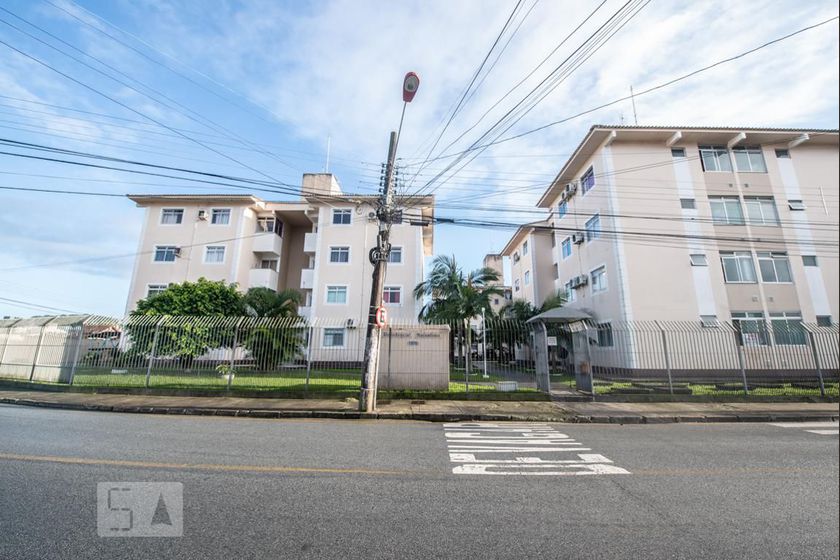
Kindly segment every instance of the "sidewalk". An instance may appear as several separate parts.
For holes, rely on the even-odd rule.
[[[818,421],[838,419],[838,403],[806,403],[790,402],[768,403],[655,403],[480,401],[429,400],[425,401],[394,400],[381,403],[378,412],[371,414],[358,413],[356,399],[338,400],[214,397],[193,397],[17,391],[0,391],[0,403],[29,406],[129,413],[234,416],[266,418],[298,418],[397,419],[435,421],[543,421],[585,423],[619,423],[624,424],[694,422],[729,422]]]

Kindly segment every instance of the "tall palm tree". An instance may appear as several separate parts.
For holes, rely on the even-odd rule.
[[[249,315],[261,317],[293,317],[297,315],[297,308],[302,302],[302,296],[297,290],[291,289],[287,289],[276,292],[270,288],[260,287],[249,288],[243,298],[243,302]]]
[[[480,268],[464,274],[453,256],[440,255],[434,258],[431,270],[426,280],[418,284],[413,291],[415,299],[431,298],[422,308],[418,318],[427,322],[464,322],[491,310],[491,298],[503,294],[502,289],[494,283],[499,281],[499,274],[491,268]],[[472,367],[472,330],[467,324],[466,333],[466,365],[468,374]]]

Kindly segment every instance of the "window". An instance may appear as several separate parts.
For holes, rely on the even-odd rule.
[[[524,274],[524,283],[525,285],[529,285],[530,283],[530,271],[525,271]]]
[[[564,217],[567,213],[568,206],[567,202],[563,202],[558,205],[557,210],[558,219]]]
[[[569,303],[576,301],[576,292],[572,285],[571,281],[568,281],[564,286],[565,290],[566,302]]]
[[[607,279],[606,270],[605,266],[601,266],[590,273],[591,279],[592,293],[598,293],[603,292],[607,290]]]
[[[729,283],[756,283],[756,276],[752,254],[748,251],[738,251],[734,252],[720,252],[725,282]]]
[[[524,256],[528,254],[528,243],[529,242],[525,241],[522,246],[522,255]]]
[[[393,247],[392,245],[388,258],[388,262],[392,264],[402,264],[402,247]]]
[[[204,262],[210,264],[216,264],[224,262],[225,252],[225,246],[207,246],[205,250],[205,255]]]
[[[767,171],[765,162],[761,148],[753,146],[754,147],[736,147],[732,149],[735,161],[736,167],[739,172],[759,172],[766,173]]]
[[[814,267],[818,266],[817,256],[813,255],[802,255],[803,266],[810,267]]]
[[[825,327],[829,327],[833,324],[831,315],[817,315],[816,320],[817,326]]]
[[[342,328],[325,328],[323,338],[323,347],[344,347],[345,330]]]
[[[259,266],[260,269],[268,269],[272,270],[277,271],[278,259],[261,259]]]
[[[512,259],[514,263],[515,263],[519,262],[520,258],[520,256],[518,252],[514,252]]]
[[[709,200],[713,222],[717,224],[743,225],[745,223],[743,214],[738,197],[710,197]]]
[[[690,261],[692,266],[708,266],[707,258],[705,254],[690,254]]]
[[[733,324],[737,332],[738,344],[744,346],[758,346],[769,345],[769,337],[762,312],[732,312],[731,316]]]
[[[790,210],[797,211],[802,211],[806,208],[802,200],[788,200],[788,205]]]
[[[726,147],[718,146],[700,146],[700,156],[703,170],[709,172],[732,172],[731,162],[728,151]]]
[[[282,222],[279,221],[272,217],[263,217],[257,219],[257,232],[269,232],[276,233],[280,236],[282,233]]]
[[[161,212],[161,218],[160,223],[164,225],[173,225],[182,223],[183,219],[184,209],[170,209],[164,208]]]
[[[744,197],[744,205],[746,209],[746,213],[751,224],[760,225],[779,225],[779,217],[773,197]]]
[[[231,211],[230,209],[212,209],[211,214],[211,224],[218,225],[227,225],[230,223]]]
[[[596,325],[597,331],[597,342],[599,347],[611,347],[614,345],[612,328],[610,323],[600,323]]]
[[[790,158],[790,154],[788,149],[775,149],[775,154],[777,158]]]
[[[351,224],[352,218],[352,210],[348,209],[333,209],[332,216],[332,223],[338,225],[347,225]]]
[[[696,209],[696,203],[695,199],[691,198],[681,198],[680,200],[680,204],[682,209]]]
[[[757,255],[762,281],[766,283],[788,283],[792,282],[792,278],[789,261],[787,253],[781,252],[756,252]]]
[[[495,298],[494,299],[494,305],[497,306],[500,304],[500,301],[498,297],[497,297]]]
[[[589,241],[600,238],[600,216],[597,214],[585,222],[586,240]]]
[[[566,237],[561,244],[561,255],[564,260],[568,258],[572,255],[572,242],[571,237]]]
[[[685,148],[672,148],[671,151],[672,157],[677,158],[682,158],[686,157],[686,153]]]
[[[514,291],[518,292],[520,289],[520,283],[519,279],[515,279],[514,284]]]
[[[383,290],[383,302],[388,305],[401,305],[401,287],[397,286],[385,286]]]
[[[156,246],[154,256],[154,262],[174,262],[179,252],[178,248],[174,246]]]
[[[584,195],[593,188],[595,187],[595,181],[594,172],[591,166],[582,176],[580,180],[581,188],[583,196]]]
[[[330,247],[330,253],[329,262],[334,263],[349,263],[350,248],[347,246],[341,246],[337,247]]]
[[[326,294],[326,303],[331,304],[347,304],[347,286],[329,286],[328,284]]]
[[[701,326],[705,328],[714,328],[719,327],[719,323],[718,323],[716,315],[701,315],[700,318],[701,322]]]
[[[556,281],[559,277],[559,268],[557,263],[553,263],[552,267],[553,269],[553,277]]]
[[[147,296],[146,294],[147,299],[157,295],[163,292],[168,288],[168,284],[149,284],[147,287]]]
[[[775,344],[780,345],[802,345],[806,344],[806,333],[803,327],[801,313],[797,312],[770,312],[770,320]]]

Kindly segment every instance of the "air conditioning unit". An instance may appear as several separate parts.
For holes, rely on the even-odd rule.
[[[368,213],[368,219],[370,222],[374,222],[377,221],[377,217],[376,212],[372,211]]]
[[[583,274],[577,277],[579,286],[584,286],[588,284],[588,275]]]
[[[357,328],[356,327],[355,321],[353,318],[349,318],[346,322],[346,328],[351,329]]]
[[[174,253],[176,257],[180,257],[181,255],[181,247],[175,247],[174,252]]]
[[[520,256],[518,252],[515,252],[513,255],[513,261],[514,263],[519,261],[520,260]]]
[[[585,236],[583,232],[577,232],[573,234],[572,238],[572,242],[576,244],[582,244],[585,240]]]
[[[565,187],[563,191],[563,195],[564,199],[566,199],[572,196],[576,191],[577,187],[575,183],[568,183]]]
[[[208,214],[206,210],[199,210],[198,213],[198,219],[201,220],[207,220],[208,216]]]

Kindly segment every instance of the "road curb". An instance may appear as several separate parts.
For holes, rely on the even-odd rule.
[[[241,417],[269,419],[287,419],[306,418],[362,420],[408,420],[434,422],[453,422],[476,421],[494,422],[503,421],[636,425],[641,424],[699,423],[752,423],[838,421],[838,414],[779,414],[655,415],[559,415],[521,414],[496,414],[461,412],[384,412],[364,413],[356,411],[247,409],[242,408],[203,407],[135,406],[56,402],[2,397],[0,403],[23,406],[85,411],[178,415]]]

